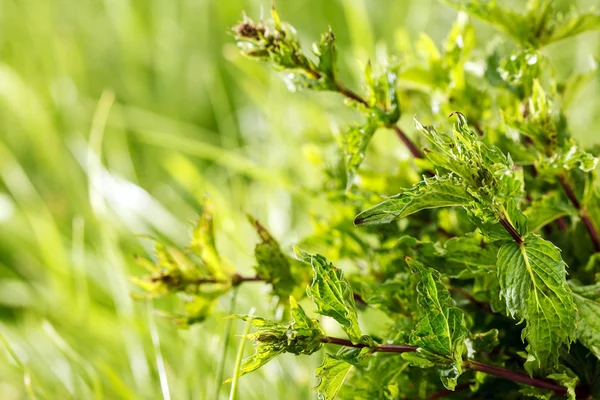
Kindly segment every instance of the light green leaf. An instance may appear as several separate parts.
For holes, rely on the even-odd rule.
[[[211,276],[217,279],[226,279],[233,270],[220,256],[217,250],[215,240],[213,216],[213,209],[209,199],[205,200],[203,211],[192,231],[192,239],[190,245],[190,249],[202,259]]]
[[[591,351],[594,355],[600,359],[600,283],[587,286],[581,286],[570,280],[570,285],[573,292],[573,299],[578,310],[577,317],[577,322],[576,335],[577,339]]]
[[[445,0],[447,4],[463,10],[472,15],[489,23],[507,35],[520,45],[526,47],[540,48],[555,42],[589,31],[600,29],[600,13],[594,9],[587,12],[581,13],[573,10],[567,13],[559,13],[554,7],[553,0],[530,0],[527,4],[527,9],[516,11],[500,6],[496,0],[485,2],[477,0]]]
[[[539,199],[532,202],[530,206],[525,212],[527,216],[527,226],[530,231],[534,232],[540,229],[544,226],[561,217],[577,214],[576,210],[568,203],[556,192],[552,192],[543,196]]]
[[[321,39],[319,43],[313,45],[313,51],[319,60],[318,68],[320,73],[329,80],[331,85],[335,84],[337,73],[337,53],[335,43],[335,36],[330,27],[329,31],[321,35]]]
[[[440,178],[436,176],[419,183],[412,188],[396,195],[373,207],[359,214],[353,222],[357,225],[374,225],[388,223],[396,219],[400,219],[422,210],[435,208],[457,206],[467,206],[472,199],[464,187],[458,183],[456,179],[451,176]]]
[[[351,126],[345,135],[343,148],[346,170],[346,180],[347,188],[351,187],[359,167],[363,162],[367,148],[377,128],[376,124],[368,123],[366,125],[360,126]]]
[[[323,363],[316,371],[319,382],[315,389],[317,390],[319,400],[333,400],[342,386],[345,379],[352,366],[351,364],[341,359],[335,358],[328,354],[326,354]]]
[[[424,267],[421,263],[407,258],[410,268],[421,276],[421,281],[417,287],[419,305],[422,314],[416,327],[410,337],[410,344],[419,347],[419,352],[437,365],[442,382],[448,389],[453,390],[462,371],[462,354],[465,347],[464,342],[468,332],[465,324],[464,313],[455,306],[449,292],[440,280],[440,275],[437,271]]]
[[[318,255],[310,255],[296,248],[295,249],[298,258],[303,261],[310,264],[313,270],[313,280],[311,285],[307,289],[307,294],[313,301],[317,308],[316,313],[334,318],[342,327],[350,339],[357,344],[361,339],[361,332],[358,324],[358,320],[355,303],[352,290],[347,280],[345,279],[341,270],[336,268],[322,256]]]
[[[257,275],[271,284],[273,288],[273,292],[282,300],[286,300],[293,293],[295,286],[295,281],[292,275],[289,258],[282,252],[278,243],[264,227],[256,220],[249,215],[248,218],[260,237],[261,241],[255,248],[255,258],[258,264],[254,267]]]
[[[303,354],[308,355],[318,351],[323,345],[320,340],[324,334],[317,320],[308,318],[304,311],[294,298],[290,297],[290,308],[293,319],[289,324],[285,325],[264,318],[245,315],[235,315],[234,317],[250,322],[257,330],[245,337],[255,342],[255,353],[242,363],[240,376],[256,370],[281,353]]]
[[[578,383],[579,383],[579,379],[575,373],[570,369],[562,365],[560,365],[555,372],[554,372],[546,377],[555,381],[559,384],[567,389],[567,400],[576,400],[576,394],[575,390]]]
[[[571,37],[575,36],[588,31],[600,30],[600,11],[596,10],[592,10],[582,13],[571,12],[563,16],[560,16],[551,30],[543,40],[544,44],[549,44]]]
[[[567,170],[578,168],[585,172],[589,172],[595,169],[598,163],[598,158],[591,154],[579,148],[575,144],[566,151],[561,152],[558,156],[558,161],[563,168]]]
[[[526,321],[526,326],[521,335],[528,343],[527,349],[532,359],[526,365],[530,371],[535,369],[552,368],[558,364],[558,356],[561,345],[570,343],[574,339],[575,329],[575,308],[571,291],[566,281],[566,265],[561,257],[560,250],[551,243],[534,234],[529,234],[521,244],[510,242],[503,245],[500,249],[497,263],[501,294],[505,298],[507,309],[512,317]]]
[[[398,75],[397,67],[393,66],[374,66],[368,61],[365,70],[365,82],[368,93],[367,102],[369,106],[368,113],[368,118],[373,119],[382,125],[387,126],[394,124],[399,120],[401,113],[398,96],[396,88],[397,86]]]

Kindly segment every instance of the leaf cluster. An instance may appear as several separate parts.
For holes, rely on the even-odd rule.
[[[272,286],[272,293],[288,311],[291,320],[287,325],[274,318],[239,316],[255,328],[247,337],[255,343],[255,353],[242,364],[241,375],[255,370],[282,353],[311,355],[325,347],[328,351],[316,373],[318,398],[438,398],[453,390],[456,398],[539,398],[567,397],[571,399],[600,397],[600,183],[596,174],[597,154],[579,145],[571,133],[567,115],[578,88],[597,77],[596,67],[561,82],[541,48],[584,32],[600,29],[599,11],[558,10],[551,0],[530,0],[523,14],[494,1],[446,0],[449,5],[462,11],[440,47],[426,34],[400,48],[401,57],[380,65],[370,62],[364,67],[362,93],[351,91],[339,78],[336,39],[330,27],[307,54],[302,48],[294,28],[272,9],[270,22],[254,22],[246,16],[232,30],[243,55],[278,69],[292,90],[336,91],[357,114],[359,122],[350,123],[342,138],[333,137],[338,153],[323,166],[326,182],[319,188],[307,188],[307,192],[336,211],[315,219],[315,231],[301,246],[318,247],[322,255],[296,250],[296,259],[289,257],[263,225],[249,218],[261,239],[255,250],[256,276],[243,278],[217,253],[210,214],[206,209],[193,232],[192,244],[183,250],[158,243],[155,262],[143,261],[152,274],[136,282],[154,297],[176,294],[189,300],[185,315],[189,324],[207,318],[217,298],[235,286],[252,281],[264,281]],[[363,159],[378,156],[370,141],[379,129],[395,134],[414,160],[376,171]],[[488,49],[477,51],[477,37],[470,16],[487,22],[502,34]],[[346,337],[329,336],[320,324],[323,318],[334,319]],[[319,318],[309,317],[299,303],[305,292]],[[400,116],[406,112],[418,114],[413,127],[400,126]],[[385,327],[375,329],[363,322],[376,315]],[[504,36],[515,42],[506,46]]]

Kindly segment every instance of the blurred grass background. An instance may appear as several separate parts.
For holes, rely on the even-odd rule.
[[[319,205],[301,188],[318,184],[319,170],[305,159],[314,147],[331,141],[331,131],[353,119],[335,95],[291,94],[273,71],[240,57],[227,28],[239,20],[243,9],[256,18],[271,5],[269,1],[143,0],[0,0],[0,343],[0,398],[83,399],[214,399],[229,298],[224,298],[216,314],[203,325],[178,331],[169,320],[157,317],[151,304],[131,300],[129,277],[142,272],[134,263],[134,254],[151,255],[152,243],[141,235],[148,234],[184,244],[203,197],[208,193],[215,204],[219,248],[242,271],[250,271],[255,236],[244,217],[246,210],[264,222],[286,247],[310,231],[309,214],[318,212]],[[414,39],[424,30],[439,44],[457,14],[432,0],[297,0],[276,2],[281,16],[295,25],[306,46],[331,25],[338,39],[342,77],[354,88],[360,87],[360,63],[398,48],[400,33],[407,30]],[[240,399],[312,399],[313,371],[320,358],[284,356],[240,382]],[[585,89],[569,112],[574,135],[586,144],[598,143],[600,135],[599,79]],[[587,34],[547,49],[561,75],[586,69],[590,55],[599,56],[599,35]],[[242,287],[235,310],[243,314],[256,304],[258,314],[269,312],[260,285]],[[391,136],[375,138],[375,152],[398,158],[406,157],[403,147]],[[238,338],[232,336],[225,366],[226,376],[231,376]],[[492,31],[476,22],[480,49],[484,49]],[[161,301],[157,308],[170,309],[169,301]],[[223,385],[221,397],[225,399],[230,385]],[[240,334],[242,327],[236,321],[233,333]],[[594,0],[576,2],[588,8]]]

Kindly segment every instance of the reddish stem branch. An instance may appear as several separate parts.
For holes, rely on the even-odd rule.
[[[361,104],[366,107],[370,107],[367,101],[354,92],[342,85],[341,83],[337,82],[338,92],[347,98],[357,102]]]
[[[387,127],[393,129],[398,137],[404,144],[412,155],[416,158],[424,158],[422,153],[419,149],[408,137],[401,128],[394,124]],[[338,92],[348,99],[355,101],[359,103],[365,107],[369,108],[368,102],[363,98],[354,92],[350,90],[340,83],[336,81]]]
[[[541,378],[534,378],[522,373],[509,370],[505,368],[483,363],[476,361],[464,361],[463,366],[465,368],[495,376],[515,382],[553,391],[559,394],[565,394],[567,389],[549,380]],[[395,345],[383,344],[376,347],[371,351],[378,352],[397,353],[416,352],[418,347],[406,345]],[[351,340],[327,336],[319,338],[322,343],[331,344],[355,348],[366,348],[370,346],[359,343],[352,343]]]
[[[533,378],[528,375],[492,365],[487,364],[476,361],[466,361],[463,366],[466,368],[502,378],[527,385],[549,390],[553,391],[560,394],[564,394],[567,392],[566,388],[546,379],[537,378]]]
[[[562,172],[559,176],[559,180],[567,196],[574,207],[579,211],[579,215],[589,235],[593,245],[595,252],[600,252],[600,239],[598,233],[591,220],[585,206],[582,206],[577,197],[573,188],[569,183]]]
[[[381,344],[376,347],[373,352],[400,353],[413,352],[417,351],[417,347],[413,346],[405,345],[399,345]],[[321,343],[340,345],[340,346],[356,348],[366,348],[371,346],[361,343],[353,343],[347,339],[326,336],[320,338]]]
[[[401,128],[395,125],[389,127],[394,130],[396,134],[399,138],[405,145],[413,157],[420,159],[424,158],[423,154],[418,148],[408,137]]]
[[[518,245],[519,245],[523,244],[524,240],[516,230],[515,228],[510,222],[504,215],[500,215],[499,222],[504,228],[511,236]]]

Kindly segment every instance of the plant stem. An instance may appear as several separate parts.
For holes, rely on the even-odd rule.
[[[422,153],[419,149],[408,137],[401,128],[394,124],[387,127],[393,129],[398,137],[404,144],[412,155],[413,157],[421,159],[424,158]],[[337,91],[345,97],[351,100],[355,101],[359,103],[365,107],[369,108],[369,105],[367,101],[359,95],[347,88],[342,84],[340,82],[336,82],[337,87]]]
[[[481,372],[519,383],[553,391],[560,394],[565,394],[567,389],[549,380],[541,378],[533,378],[528,375],[518,372],[512,371],[508,369],[476,361],[463,361],[463,368]],[[406,345],[399,345],[381,344],[372,349],[373,352],[397,353],[416,352],[419,347]],[[341,346],[357,348],[365,348],[369,345],[358,343],[353,343],[347,339],[326,336],[319,339],[322,343],[339,345]]]
[[[417,351],[417,347],[406,345],[400,345],[380,344],[372,351],[377,352],[398,353],[413,352]],[[333,344],[347,347],[358,348],[366,348],[370,346],[362,343],[354,343],[347,339],[326,336],[319,339],[323,343]]]
[[[361,104],[366,107],[370,107],[367,101],[354,92],[347,88],[342,84],[338,82],[336,82],[337,88],[338,88],[338,92],[347,98],[357,102]]]
[[[512,224],[506,217],[503,213],[499,218],[499,222],[504,228],[511,236],[518,245],[519,245],[523,244],[524,240],[523,239]]]
[[[549,390],[551,390],[557,393],[562,394],[566,393],[567,389],[564,387],[545,379],[539,378],[533,378],[528,375],[521,373],[509,370],[505,368],[483,363],[476,361],[465,361],[463,365],[466,368],[502,378],[527,385]]]
[[[600,239],[598,233],[591,220],[585,206],[582,206],[577,197],[572,186],[568,182],[563,172],[559,176],[559,180],[567,196],[574,207],[579,211],[579,215],[589,235],[593,245],[595,252],[600,252]]]
[[[422,153],[418,148],[407,136],[398,125],[393,125],[388,127],[393,129],[398,137],[403,142],[410,152],[412,156],[419,159],[423,159],[424,157]]]

